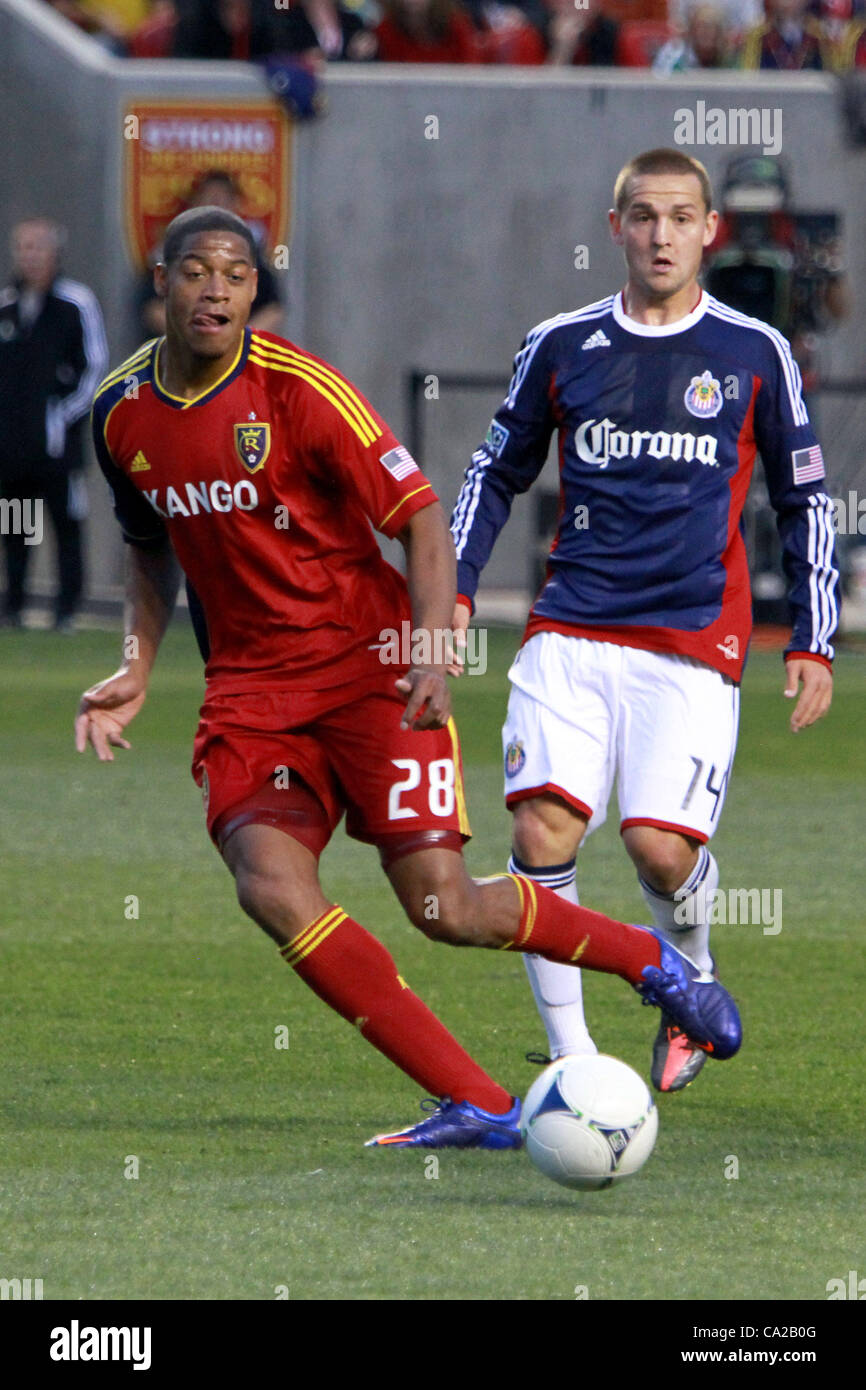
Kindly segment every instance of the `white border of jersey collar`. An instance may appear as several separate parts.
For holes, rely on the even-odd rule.
[[[623,291],[618,292],[614,299],[612,309],[613,316],[618,325],[627,331],[639,336],[654,337],[670,336],[687,330],[699,321],[706,311],[709,299],[707,292],[702,290],[697,306],[687,315],[673,323],[655,326],[642,324],[629,317],[625,312],[623,306]]]

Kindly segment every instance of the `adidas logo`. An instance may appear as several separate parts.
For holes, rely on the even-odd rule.
[[[610,346],[610,341],[602,330],[599,329],[582,343],[582,350],[587,350],[599,347]]]
[[[132,462],[131,467],[131,472],[149,470],[151,466],[140,449],[136,454]]]

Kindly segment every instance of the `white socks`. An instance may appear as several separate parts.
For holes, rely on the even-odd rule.
[[[719,881],[718,865],[706,846],[701,845],[694,870],[685,881],[672,895],[660,894],[648,886],[643,879],[639,879],[642,892],[651,912],[655,926],[669,942],[678,948],[702,970],[712,971],[713,964],[709,949],[708,899],[714,901],[713,895]]]
[[[650,909],[655,927],[702,970],[712,971],[713,963],[709,948],[708,906],[719,883],[719,867],[706,846],[701,845],[693,872],[672,895],[659,894],[640,879],[641,890]],[[547,1032],[550,1057],[554,1059],[566,1055],[598,1052],[586,1026],[583,1007],[581,973],[578,967],[557,963],[536,955],[523,955],[524,961],[537,1007]],[[579,905],[574,862],[540,868],[529,868],[512,854],[508,866],[509,872],[519,873],[554,892],[568,902]]]
[[[588,1032],[583,1009],[581,972],[578,967],[550,961],[543,957],[526,954],[523,958],[538,1009],[547,1032],[550,1056],[554,1060],[561,1056],[579,1053],[596,1053],[597,1049]],[[567,864],[540,868],[531,868],[523,864],[512,854],[508,866],[509,872],[518,873],[551,890],[566,901],[578,905],[574,860]]]

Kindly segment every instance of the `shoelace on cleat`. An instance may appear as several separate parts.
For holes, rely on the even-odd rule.
[[[419,1101],[419,1108],[431,1116],[437,1112],[442,1111],[448,1106],[452,1104],[451,1097],[443,1097],[440,1101],[432,1097],[428,1097]]]

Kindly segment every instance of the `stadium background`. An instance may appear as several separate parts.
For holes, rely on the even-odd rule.
[[[349,374],[404,438],[409,427],[408,374],[489,377],[495,384],[486,390],[444,385],[437,399],[418,398],[426,468],[447,506],[498,401],[515,350],[531,324],[605,295],[622,280],[621,256],[609,239],[605,216],[615,172],[635,150],[674,142],[675,112],[701,101],[722,108],[768,108],[782,112],[782,152],[797,209],[841,211],[855,310],[821,345],[822,373],[831,382],[866,382],[866,345],[856,294],[866,275],[864,148],[850,142],[840,79],[819,73],[708,72],[657,78],[642,70],[337,65],[326,74],[327,113],[290,131],[289,269],[277,271],[288,306],[284,333]],[[0,93],[0,240],[20,217],[41,213],[59,218],[70,229],[65,270],[95,288],[105,314],[112,364],[139,341],[131,304],[133,269],[126,232],[124,111],[134,101],[175,99],[227,104],[271,99],[260,69],[239,63],[115,59],[35,0],[0,0],[0,46],[4,70]],[[818,404],[833,493],[861,485],[866,403],[862,394],[829,394]],[[536,580],[535,506],[520,501],[485,576],[485,589],[520,593],[516,606],[487,604],[488,613],[517,611]],[[117,597],[122,557],[101,480],[92,472],[89,571],[90,598]],[[735,147],[695,146],[717,185]],[[46,585],[50,547],[45,545],[35,567],[37,584]],[[587,268],[575,269],[577,246],[587,247]]]

